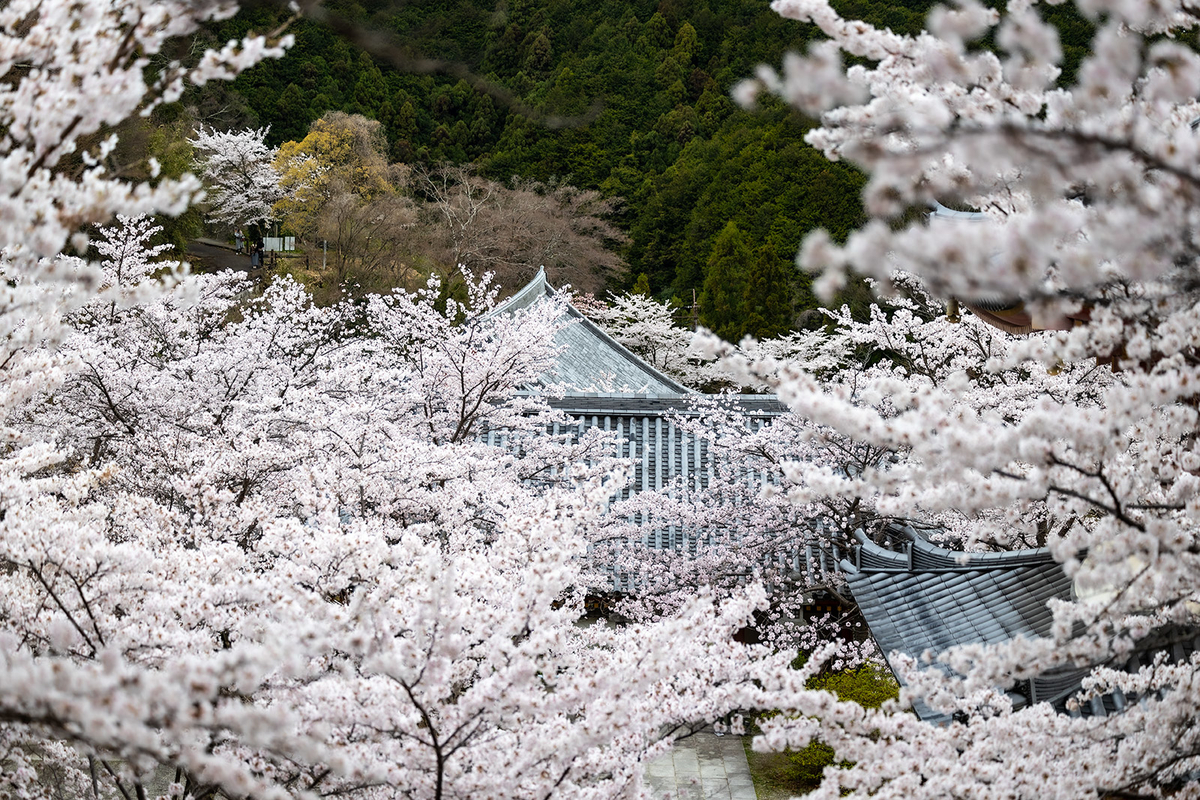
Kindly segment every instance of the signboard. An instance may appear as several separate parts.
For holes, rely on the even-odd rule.
[[[264,250],[268,252],[295,251],[295,236],[287,236],[285,237],[264,237]]]

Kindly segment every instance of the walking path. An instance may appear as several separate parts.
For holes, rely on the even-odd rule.
[[[757,800],[741,737],[732,735],[720,736],[707,732],[694,735],[676,743],[673,750],[647,765],[646,780],[656,800],[667,796],[681,800]]]
[[[225,243],[210,239],[202,238],[190,241],[187,247],[187,258],[194,263],[199,262],[206,268],[214,271],[218,270],[229,269],[246,272],[250,270],[250,260],[249,255],[235,253],[233,247]]]

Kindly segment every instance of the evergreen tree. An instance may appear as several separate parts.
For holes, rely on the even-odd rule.
[[[381,109],[387,101],[387,86],[383,75],[376,63],[364,53],[359,59],[359,76],[353,90],[353,101],[351,109],[354,113],[359,113],[372,118],[377,118]]]
[[[690,66],[699,48],[699,43],[696,30],[691,24],[684,22],[680,27],[677,33],[671,55],[681,66]]]
[[[672,37],[669,23],[661,13],[656,11],[646,24],[645,29],[645,34],[650,45],[656,48],[665,48],[671,46],[672,42]]]
[[[392,160],[406,163],[412,160],[414,152],[414,144],[418,138],[419,132],[416,113],[413,103],[406,95],[402,94],[388,101],[391,113],[383,120],[388,138],[391,143],[390,152]]]
[[[552,66],[553,48],[547,31],[543,30],[533,37],[529,46],[524,63],[524,69],[528,72],[540,74],[546,72]]]
[[[302,89],[296,83],[290,83],[279,96],[275,106],[274,122],[271,129],[277,139],[281,137],[286,140],[300,139],[304,136],[312,119],[310,115],[310,103]]]
[[[758,249],[745,278],[742,329],[739,336],[751,336],[760,340],[783,335],[792,329],[792,271],[788,259],[783,258],[771,242]]]
[[[752,253],[736,223],[730,221],[717,237],[708,261],[702,290],[699,301],[701,322],[715,333],[725,339],[735,341],[741,338],[744,328],[745,273],[747,267],[753,259]]]

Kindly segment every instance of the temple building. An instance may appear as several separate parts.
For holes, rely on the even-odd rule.
[[[556,335],[555,344],[562,349],[551,374],[543,375],[542,386],[559,385],[566,387],[563,395],[551,394],[548,403],[572,417],[580,433],[592,428],[619,433],[619,455],[634,462],[634,480],[622,495],[627,498],[632,492],[658,490],[681,478],[697,488],[706,487],[715,467],[706,441],[676,426],[675,417],[698,414],[696,404],[707,396],[691,390],[638,357],[568,303],[562,306],[567,323]],[[753,429],[788,411],[775,395],[737,395],[733,399]],[[533,280],[495,309],[494,313],[516,313],[543,299],[549,300],[557,294],[540,270]],[[525,391],[538,392],[540,387],[530,386]]]
[[[1015,638],[1048,636],[1053,622],[1050,601],[1074,599],[1073,583],[1046,549],[980,553],[953,552],[934,545],[911,528],[892,525],[882,545],[860,534],[854,548],[803,546],[792,555],[795,577],[812,585],[814,574],[837,570],[844,576],[845,587],[890,666],[897,652],[918,659],[928,652],[935,654],[957,645],[1002,643]],[[555,336],[561,351],[554,369],[542,378],[541,386],[567,387],[549,398],[550,405],[567,413],[580,433],[595,428],[618,433],[619,456],[632,460],[634,479],[622,495],[659,490],[679,479],[696,488],[706,488],[716,466],[707,441],[677,427],[677,419],[695,414],[704,395],[687,388],[632,353],[569,304],[563,304],[568,323]],[[1015,707],[1047,701],[1066,714],[1102,715],[1118,712],[1133,700],[1118,692],[1094,699],[1077,708],[1069,702],[1090,669],[1073,668],[1039,676],[1007,691]],[[1187,658],[1200,647],[1197,631],[1180,631],[1140,646],[1115,668],[1135,669],[1161,653],[1174,660]],[[737,395],[732,398],[754,429],[789,411],[774,395]],[[516,313],[556,294],[541,270],[534,279],[492,313]],[[655,529],[649,524],[643,540],[654,548],[677,548],[696,544],[692,532]],[[936,724],[948,722],[949,717],[919,702],[913,708],[921,718]],[[525,391],[539,393],[540,386],[529,386]]]

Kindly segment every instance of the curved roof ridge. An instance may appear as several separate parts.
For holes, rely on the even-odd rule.
[[[572,336],[576,340],[569,343],[566,358],[577,357],[576,371],[581,372],[585,367],[602,368],[604,359],[602,351],[597,358],[587,358],[588,354],[579,352],[579,347],[587,348],[589,338],[600,348],[611,353],[627,378],[639,372],[645,379],[640,386],[627,381],[632,392],[620,392],[659,397],[692,396],[699,394],[639,357],[584,315],[569,302],[564,302],[562,306],[565,314],[572,320],[573,325],[586,333],[584,337]],[[530,307],[541,299],[558,297],[558,291],[550,284],[543,266],[527,284],[502,303],[493,308],[488,314],[511,313]],[[602,383],[603,373],[590,376],[594,384]],[[612,367],[614,359],[608,359]],[[586,385],[586,376],[582,376]]]
[[[914,568],[920,567],[926,569],[951,568],[975,568],[1005,565],[1049,563],[1054,560],[1049,548],[1024,549],[1005,551],[957,551],[941,547],[920,536],[909,525],[892,526],[892,530],[912,541]]]
[[[913,538],[914,561],[922,561],[929,566],[938,563],[945,563],[948,567],[971,568],[1024,564],[1046,563],[1054,560],[1049,548],[1025,549],[1007,551],[983,552],[953,551],[933,544],[919,537]]]
[[[949,550],[927,541],[908,526],[892,525],[889,530],[909,540],[904,553],[878,545],[860,530],[853,534],[861,551],[857,561],[859,568],[868,571],[891,571],[900,570],[914,572],[967,571],[1019,566],[1051,564],[1055,561],[1048,547],[994,552],[974,552]]]
[[[515,310],[529,307],[540,297],[555,294],[549,283],[543,265],[528,283],[508,298],[497,305],[487,313],[485,317],[503,313],[510,313]]]

